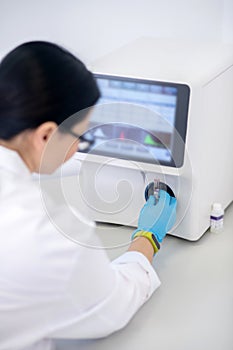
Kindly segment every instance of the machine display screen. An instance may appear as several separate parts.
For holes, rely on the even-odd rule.
[[[95,75],[101,94],[97,107],[91,115],[89,130],[94,140],[90,152],[95,154],[136,161],[180,167],[183,163],[184,150],[187,122],[189,95],[189,88],[187,85],[161,82],[115,76],[95,74]]]

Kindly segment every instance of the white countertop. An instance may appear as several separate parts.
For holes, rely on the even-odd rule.
[[[161,280],[162,284],[152,297],[139,311],[128,325],[122,330],[106,338],[95,340],[60,340],[56,342],[56,350],[72,350],[76,349],[83,350],[136,350],[147,349],[172,350],[176,349],[183,350],[232,350],[233,343],[233,209],[233,203],[226,212],[225,219],[225,227],[223,232],[216,234],[208,232],[197,242],[191,242],[167,235],[164,241],[161,250],[154,260],[153,264]],[[108,225],[100,225],[97,230],[105,246],[118,245],[127,242],[132,232],[133,228]],[[125,245],[117,248],[107,250],[111,259],[115,258],[126,250]]]

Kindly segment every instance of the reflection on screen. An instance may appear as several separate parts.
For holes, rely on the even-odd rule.
[[[101,92],[101,97],[98,103],[98,107],[94,111],[91,117],[89,134],[90,132],[94,138],[94,143],[92,147],[91,153],[145,162],[154,162],[155,160],[168,162],[171,160],[172,138],[175,121],[177,97],[177,87],[154,84],[150,82],[133,81],[125,80],[109,77],[97,77],[97,82]]]

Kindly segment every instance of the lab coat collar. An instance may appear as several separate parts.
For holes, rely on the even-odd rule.
[[[4,169],[12,173],[17,174],[21,177],[31,177],[31,173],[26,165],[20,156],[16,151],[14,151],[2,146],[0,146],[0,169]]]

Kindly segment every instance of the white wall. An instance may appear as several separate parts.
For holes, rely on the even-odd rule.
[[[227,43],[233,43],[233,0],[224,0],[223,14],[222,25],[222,37],[224,42]]]
[[[40,39],[53,41],[61,44],[72,50],[87,63],[116,48],[136,38],[143,36],[190,38],[200,40],[222,41],[233,42],[232,24],[233,20],[233,11],[228,11],[232,8],[233,0],[40,0],[0,0],[0,56],[4,54],[19,43],[30,40]]]

